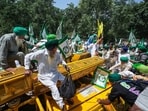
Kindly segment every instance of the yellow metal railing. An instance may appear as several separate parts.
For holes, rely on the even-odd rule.
[[[37,96],[35,99],[37,105],[39,109],[39,111],[45,111],[41,103],[39,98]]]
[[[30,75],[32,76],[25,76],[24,73],[25,70],[23,66],[16,68],[17,69],[13,72],[8,72],[4,71],[0,72],[0,105],[1,105],[8,102],[9,101],[13,100],[13,99],[22,95],[26,93],[31,90],[35,93],[34,94],[33,98],[32,98],[21,103],[14,108],[11,109],[13,109],[18,110],[18,108],[28,103],[35,102],[37,105],[40,111],[44,111],[44,109],[41,103],[39,97],[38,99],[38,95],[43,94],[50,90],[49,89],[41,84],[39,81],[34,82],[32,77],[34,76]],[[70,74],[72,75],[73,80],[79,79],[79,78],[84,76],[94,71],[95,71],[96,67],[99,65],[103,64],[104,60],[102,58],[98,57],[91,57],[93,58],[88,58],[73,62],[69,63],[68,64],[71,70]],[[51,108],[51,104],[45,94],[46,108],[46,111],[48,111],[52,110]],[[66,73],[68,72],[64,71],[65,69],[60,68],[62,69],[61,73]],[[33,74],[36,76],[37,76],[37,73]]]

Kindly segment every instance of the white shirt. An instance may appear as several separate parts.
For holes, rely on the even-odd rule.
[[[25,62],[24,66],[25,64],[25,69],[29,69],[29,68],[31,64],[31,60],[37,60],[38,62],[38,66],[39,78],[42,77],[40,78],[45,78],[47,77],[51,79],[56,81],[57,80],[59,79],[59,74],[60,74],[57,69],[59,63],[60,64],[61,64],[63,60],[62,57],[61,57],[59,52],[56,52],[54,60],[53,60],[51,65],[49,62],[48,57],[48,53],[47,49],[42,49],[44,50],[39,50],[35,52],[27,54],[25,57]]]
[[[98,51],[99,45],[96,43],[95,42],[92,46],[91,51],[91,57],[96,56],[96,51]]]

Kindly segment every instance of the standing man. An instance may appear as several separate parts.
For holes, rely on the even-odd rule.
[[[103,35],[100,39],[99,37],[98,39],[93,41],[92,48],[90,49],[91,57],[96,56],[100,55],[99,54],[98,50],[99,51],[100,44],[101,44],[103,40]]]
[[[63,99],[60,95],[59,91],[57,87],[57,82],[58,80],[63,81],[65,77],[60,73],[58,72],[57,67],[59,64],[63,64],[65,68],[69,71],[69,69],[66,64],[62,58],[60,54],[57,50],[58,46],[58,40],[54,39],[50,39],[52,40],[48,40],[45,44],[46,49],[39,50],[35,52],[27,54],[25,57],[25,59],[24,63],[26,71],[25,72],[26,75],[31,74],[30,66],[31,62],[31,60],[36,60],[38,63],[38,80],[44,85],[48,87],[51,91],[52,96],[53,98],[56,102],[62,111],[66,111],[65,110]]]
[[[0,37],[0,67],[2,67],[4,69],[9,69],[11,67],[16,67],[15,62],[13,61],[18,60],[22,66],[24,62],[24,54],[23,52],[19,52],[19,49],[22,45],[24,41],[24,37],[27,33],[27,29],[23,27],[16,27],[13,29],[13,33],[5,34],[4,35]]]

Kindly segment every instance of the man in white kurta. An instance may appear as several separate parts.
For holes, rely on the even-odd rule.
[[[25,71],[27,75],[29,73],[29,69],[31,61],[32,60],[37,60],[38,62],[38,80],[44,85],[48,87],[51,91],[52,96],[53,98],[59,106],[60,108],[61,109],[62,109],[64,105],[63,98],[60,96],[59,91],[57,87],[57,82],[58,80],[62,81],[64,80],[64,76],[60,73],[58,72],[57,67],[59,64],[63,63],[63,65],[67,65],[65,64],[67,63],[63,62],[62,56],[61,58],[59,51],[58,53],[57,50],[58,42],[55,40],[51,40],[55,42],[52,43],[48,42],[45,44],[46,49],[40,50],[39,50],[36,52],[31,53],[26,55],[25,58],[25,67],[26,71]]]

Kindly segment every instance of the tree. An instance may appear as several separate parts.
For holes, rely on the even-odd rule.
[[[141,37],[146,37],[148,34],[148,30],[147,32],[148,26],[148,4],[147,0],[143,0],[142,2],[138,3],[137,3],[133,0],[80,0],[79,6],[75,7],[73,3],[68,4],[68,8],[62,10],[53,6],[54,0],[0,0],[0,35],[1,35],[5,33],[11,32],[14,26],[23,26],[27,28],[30,22],[32,24],[34,28],[34,33],[36,37],[39,37],[41,28],[44,23],[46,23],[46,27],[48,32],[50,33],[54,33],[55,34],[60,22],[63,17],[63,28],[62,33],[65,37],[66,35],[70,36],[73,30],[75,29],[77,33],[80,37],[84,39],[88,39],[88,35],[92,33],[93,32],[97,33],[97,19],[101,20],[103,22],[104,28],[103,33],[104,31],[104,41],[106,42],[115,40],[116,37],[119,41],[120,38],[128,38],[131,28],[135,30],[135,34],[136,38]]]

